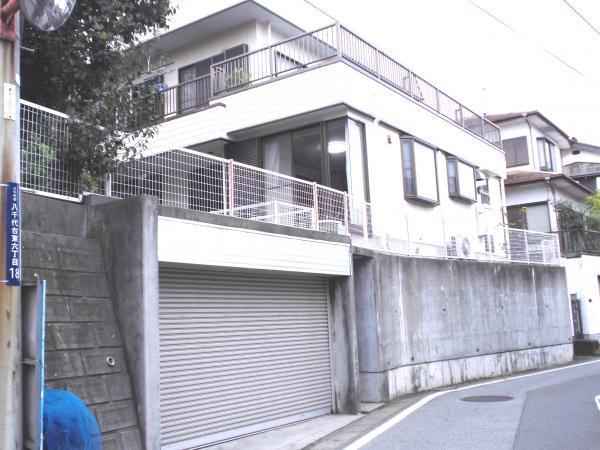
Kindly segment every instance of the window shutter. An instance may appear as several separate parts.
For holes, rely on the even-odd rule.
[[[225,146],[225,155],[227,159],[232,159],[238,162],[258,167],[261,167],[260,161],[261,161],[258,142],[258,139],[254,138],[252,139],[230,143]]]
[[[520,137],[503,140],[502,143],[505,154],[506,163],[507,167],[511,167],[516,166],[525,165],[529,163],[527,143],[527,138],[524,136]]]

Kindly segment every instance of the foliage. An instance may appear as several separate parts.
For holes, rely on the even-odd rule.
[[[554,206],[557,212],[560,225],[560,229],[564,230],[579,229],[584,229],[596,231],[600,231],[600,210],[594,202],[598,200],[598,192],[594,195],[588,197],[583,205],[577,205],[567,201],[560,201]]]
[[[590,210],[594,213],[600,214],[600,189],[597,189],[594,194],[590,195],[586,198],[587,201],[590,206]]]
[[[70,145],[65,158],[76,174],[86,171],[90,176],[100,176],[116,167],[120,159],[131,157],[145,148],[147,140],[156,133],[151,112],[159,110],[152,104],[158,100],[151,87],[137,88],[134,82],[147,69],[147,60],[153,52],[148,44],[140,44],[140,36],[159,28],[166,28],[168,18],[174,11],[166,0],[79,0],[67,22],[55,32],[45,34],[26,23],[21,43],[35,52],[21,52],[22,98],[68,113],[70,119]],[[136,51],[129,51],[134,44],[138,46]]]

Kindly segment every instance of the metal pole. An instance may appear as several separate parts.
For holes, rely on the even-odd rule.
[[[6,214],[7,194],[7,182],[19,182],[19,73],[19,50],[20,46],[19,23],[19,14],[13,18],[16,35],[14,39],[6,34],[0,34],[0,107],[2,111],[0,118],[0,208],[0,448],[9,450],[22,448],[21,379],[21,371],[19,362],[21,358],[21,319],[20,286],[9,286],[6,282],[7,262],[6,258],[7,240],[6,228],[8,219]]]

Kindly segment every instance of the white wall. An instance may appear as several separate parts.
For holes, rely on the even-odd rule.
[[[573,149],[562,150],[563,164],[566,165],[574,163],[579,162],[600,163],[600,152],[593,152],[584,150],[576,149],[581,151],[576,155],[573,154]]]
[[[554,141],[543,133],[544,132],[533,125],[529,126],[525,119],[520,118],[500,123],[501,133],[503,140],[524,136],[527,137],[529,164],[511,167],[506,168],[507,172],[518,171],[540,171],[540,165],[537,144],[537,138],[545,138],[553,143],[552,155],[554,172],[562,172],[562,168],[563,164],[560,150]]]
[[[227,138],[227,132],[251,127],[317,110],[336,104],[345,103],[359,110],[364,111],[435,146],[450,152],[461,158],[472,162],[501,176],[505,173],[503,152],[435,114],[343,63],[335,63],[296,75],[282,78],[274,82],[217,99],[214,103],[225,105],[218,113],[215,108],[171,120],[160,125],[158,134],[149,144],[149,148],[164,150],[180,146],[197,144],[218,137]]]
[[[173,148],[189,146],[217,138],[228,138],[228,132],[264,124],[342,103],[376,117],[368,120],[360,114],[352,116],[365,124],[371,197],[375,233],[406,239],[407,235],[412,242],[426,241],[443,246],[452,235],[469,236],[472,242],[487,230],[503,223],[499,178],[505,175],[505,162],[503,152],[399,94],[343,63],[335,63],[218,99],[224,106],[215,107],[163,123],[156,138],[149,144],[149,153]],[[490,186],[492,203],[488,208],[478,204],[467,204],[448,197],[445,154],[441,151],[436,153],[440,204],[434,208],[405,201],[402,184],[402,169],[399,136],[395,129],[400,129],[497,177],[491,179]],[[382,121],[395,127],[382,126]]]
[[[600,286],[599,282],[600,270],[600,256],[594,256],[584,255],[578,258],[570,258],[562,260],[566,270],[568,290],[569,294],[576,294],[581,303],[583,330],[584,334],[589,335],[600,334]]]
[[[349,244],[316,240],[211,224],[159,216],[158,223],[158,258],[160,262],[170,263],[285,271],[303,273],[312,273],[350,276],[350,249]]]

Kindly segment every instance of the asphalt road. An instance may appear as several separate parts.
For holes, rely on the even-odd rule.
[[[428,450],[432,449],[535,450],[600,450],[600,413],[593,398],[600,393],[600,360],[589,364],[569,367],[554,371],[537,373],[531,376],[520,377],[463,390],[451,391],[434,399],[417,410],[400,422],[365,445],[361,449],[409,449]],[[485,396],[512,397],[503,401],[493,401]],[[466,397],[484,396],[483,401],[464,401]]]

